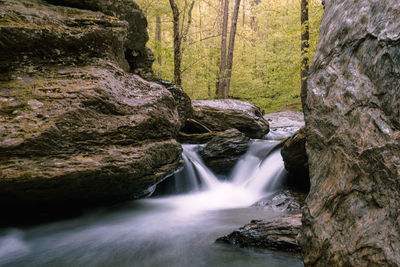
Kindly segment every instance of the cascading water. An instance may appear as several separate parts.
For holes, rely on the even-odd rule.
[[[214,243],[215,239],[254,219],[270,219],[280,215],[278,211],[267,210],[251,205],[274,191],[278,186],[285,174],[279,148],[264,159],[265,155],[279,142],[272,141],[253,141],[248,151],[238,162],[226,179],[221,180],[206,167],[197,153],[198,145],[184,145],[183,157],[186,167],[180,172],[157,187],[167,189],[169,195],[157,194],[151,198],[136,201],[111,209],[102,210],[77,219],[40,226],[29,229],[5,229],[0,235],[0,266],[174,266],[302,266],[302,262],[298,259],[290,256],[267,251],[262,253],[252,250],[240,250],[236,248]]]

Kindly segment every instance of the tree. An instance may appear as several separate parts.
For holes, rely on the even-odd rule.
[[[232,18],[231,28],[229,44],[227,62],[227,68],[225,81],[224,88],[224,98],[227,98],[228,96],[230,85],[232,73],[233,59],[234,46],[236,33],[237,23],[240,4],[240,0],[236,0],[235,3],[234,12]]]
[[[177,86],[182,86],[181,71],[181,60],[182,62],[181,53],[181,45],[180,24],[180,12],[175,0],[169,0],[173,15],[173,23],[174,55],[174,81]]]
[[[226,60],[227,50],[226,52],[227,34],[228,23],[229,13],[229,0],[224,0],[224,5],[223,18],[222,25],[221,46],[221,52],[220,67],[217,94],[218,98],[227,98],[228,96],[228,92],[225,92],[224,87],[225,83],[226,65]]]
[[[228,53],[226,49],[227,27],[229,14],[229,0],[225,0],[224,10],[224,14],[222,28],[221,58],[220,65],[220,70],[218,88],[217,94],[219,98],[228,98],[229,94],[230,82],[232,74],[233,58],[234,47],[236,32],[240,2],[240,0],[235,0],[235,4],[231,24],[231,28],[229,42]]]
[[[309,69],[309,61],[308,57],[309,45],[309,27],[308,0],[301,0],[301,54],[302,58],[301,67],[301,100],[303,109],[304,111],[306,103],[307,95],[307,84]]]
[[[184,11],[182,14],[182,20],[180,19],[181,13],[175,0],[169,0],[170,5],[172,10],[173,18],[173,22],[174,56],[174,81],[177,86],[182,86],[182,79],[181,77],[182,73],[181,69],[183,49],[182,46],[182,40],[186,41],[191,23],[192,23],[192,14],[193,10],[196,0],[192,0],[190,4],[185,0]],[[187,8],[188,10],[188,17],[186,27],[185,26],[185,17]],[[182,21],[182,25],[180,27],[180,21]]]

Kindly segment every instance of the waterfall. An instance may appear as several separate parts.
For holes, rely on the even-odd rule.
[[[185,206],[192,211],[194,209],[215,209],[241,207],[249,206],[261,198],[277,189],[284,178],[286,174],[280,153],[280,149],[274,151],[265,158],[268,152],[279,142],[275,141],[258,140],[252,142],[248,150],[238,161],[228,176],[228,179],[220,179],[206,166],[197,152],[200,145],[183,145],[183,157],[185,165],[182,171],[173,177],[163,185],[164,191],[174,195],[169,198],[177,200],[175,203],[181,207]],[[180,193],[184,193],[184,195],[176,195]]]

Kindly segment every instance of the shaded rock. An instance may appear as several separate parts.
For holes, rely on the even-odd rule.
[[[89,10],[95,11],[99,11],[103,14],[117,18],[122,21],[127,22],[127,34],[123,43],[124,47],[124,57],[128,62],[131,71],[145,78],[150,78],[153,76],[152,65],[154,61],[154,56],[151,50],[145,47],[145,45],[149,39],[147,31],[147,20],[137,4],[131,0],[45,0],[49,3],[57,5]]]
[[[301,241],[305,266],[400,266],[400,89],[400,38],[399,1],[375,1],[361,0],[359,1],[325,1],[325,12],[321,26],[320,39],[310,72],[305,114],[307,139],[307,153],[309,158],[311,186],[303,214],[303,225]]]
[[[242,247],[247,247],[267,249],[292,252],[300,252],[301,249],[298,243],[298,238],[301,226],[301,214],[297,214],[295,215],[281,217],[269,222],[264,222],[260,220],[254,220],[228,235],[217,239],[217,242],[219,242],[236,245]]]
[[[124,54],[133,29],[126,22],[99,12],[50,5],[40,1],[11,0],[0,2],[0,66],[2,73],[0,83],[0,207],[4,215],[14,212],[24,217],[35,215],[37,210],[51,208],[56,210],[75,209],[81,206],[87,206],[140,197],[148,193],[150,188],[182,165],[180,144],[174,141],[183,121],[179,115],[176,101],[170,91],[159,84],[146,81],[136,75],[125,71],[129,69]]]
[[[199,152],[205,164],[212,170],[217,173],[227,173],[236,163],[240,157],[242,155],[246,152],[249,146],[250,138],[247,137],[237,129],[230,129],[220,133],[210,140],[205,146],[200,148]]]
[[[211,140],[221,132],[212,132],[200,133],[196,133],[188,134],[184,132],[179,132],[177,139],[180,143],[189,144],[204,144],[210,141]]]
[[[258,207],[262,207],[266,209],[271,209],[278,210],[282,212],[292,213],[301,213],[301,209],[303,206],[305,201],[306,195],[305,193],[286,190],[281,190],[265,198],[260,200],[252,205]]]
[[[205,126],[199,122],[191,118],[190,118],[186,120],[185,125],[180,131],[178,135],[178,141],[182,143],[197,144],[203,144],[209,141],[221,132],[214,132],[209,129]]]
[[[308,159],[305,146],[306,144],[306,137],[305,128],[303,127],[291,137],[286,140],[283,145],[281,152],[285,167],[289,174],[287,182],[291,186],[308,191],[310,184],[309,172]]]
[[[155,79],[155,81],[163,86],[168,90],[170,91],[174,98],[176,103],[177,103],[177,108],[180,119],[183,128],[186,124],[186,121],[190,118],[191,118],[193,114],[193,110],[191,102],[191,100],[187,94],[183,91],[183,89],[168,81]]]
[[[181,130],[181,132],[188,134],[208,133],[212,131],[204,125],[197,121],[193,119],[190,118],[186,120],[185,125]]]
[[[193,118],[201,123],[211,130],[214,131],[224,131],[233,128],[235,128],[244,133],[251,138],[262,138],[269,130],[268,122],[263,118],[260,109],[251,103],[237,100],[227,99],[221,100],[196,100],[192,101],[194,112]]]
[[[276,140],[289,137],[295,134],[299,129],[305,125],[304,120],[304,116],[302,112],[288,111],[281,111],[283,112],[278,112],[266,114],[262,117],[268,121],[270,128],[270,132],[263,138],[269,140]]]

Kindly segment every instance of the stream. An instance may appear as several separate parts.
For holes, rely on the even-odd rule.
[[[185,166],[181,171],[159,185],[153,197],[129,202],[109,208],[102,208],[77,218],[24,228],[9,228],[0,230],[0,266],[129,266],[148,267],[169,266],[173,267],[198,266],[303,266],[301,259],[289,254],[266,250],[244,249],[214,242],[217,238],[229,233],[254,219],[270,220],[281,215],[282,211],[251,205],[278,190],[285,175],[283,164],[279,149],[273,152],[264,160],[263,156],[279,142],[267,140],[257,140],[252,142],[248,151],[238,162],[229,175],[223,179],[215,175],[206,167],[197,153],[198,145],[183,145]]]

